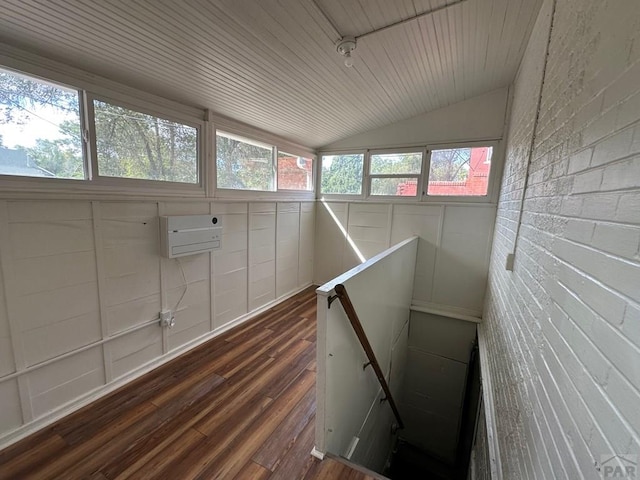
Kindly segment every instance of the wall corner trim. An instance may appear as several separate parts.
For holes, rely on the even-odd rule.
[[[486,325],[482,324],[478,324],[477,328],[482,390],[482,400],[484,404],[485,419],[487,434],[487,444],[489,449],[490,467],[491,480],[503,480],[502,467],[496,422],[497,416],[495,409],[495,404],[487,345],[484,330]]]

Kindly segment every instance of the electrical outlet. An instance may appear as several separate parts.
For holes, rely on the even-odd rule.
[[[172,311],[170,310],[165,310],[160,312],[160,321],[161,325],[168,328],[172,328],[175,324],[175,317]]]
[[[513,271],[515,258],[515,253],[509,253],[507,256],[506,260],[506,264],[505,267],[507,271]]]

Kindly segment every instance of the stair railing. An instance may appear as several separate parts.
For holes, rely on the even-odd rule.
[[[337,284],[334,288],[336,295],[329,298],[329,306],[335,298],[339,299],[352,327],[358,338],[366,354],[369,361],[364,367],[371,365],[380,384],[386,396],[382,401],[388,401],[397,421],[399,429],[403,429],[404,425],[402,421],[398,410],[390,389],[388,385],[366,334],[364,330],[353,305],[343,284]]]

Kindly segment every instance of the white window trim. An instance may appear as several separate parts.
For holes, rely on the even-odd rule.
[[[89,131],[89,146],[85,140],[83,146],[85,173],[85,179],[67,179],[34,177],[0,174],[0,189],[7,194],[26,194],[53,193],[63,195],[72,195],[77,193],[137,197],[206,197],[207,164],[204,160],[205,156],[207,137],[205,110],[192,109],[172,101],[105,80],[104,82],[113,85],[114,89],[106,88],[82,79],[89,74],[61,64],[54,64],[59,68],[49,70],[30,61],[49,63],[39,57],[18,51],[16,56],[29,58],[29,61],[4,54],[0,54],[0,67],[37,80],[77,91],[83,100],[79,103],[82,128]],[[198,183],[193,184],[158,180],[135,179],[115,177],[103,177],[96,175],[95,140],[95,131],[92,119],[93,98],[196,128],[198,132],[197,152],[198,164]]]
[[[318,193],[316,198],[320,199],[343,200],[363,200],[367,198],[366,176],[368,165],[368,159],[367,150],[339,150],[335,151],[323,151],[318,153],[316,189]],[[322,157],[332,155],[363,155],[363,170],[361,192],[360,194],[341,194],[323,193],[321,189],[322,181]]]
[[[269,139],[278,140],[273,137],[266,139],[249,136],[245,131],[239,133],[232,128],[225,128],[223,124],[218,124],[212,129],[213,143],[213,162],[213,171],[211,175],[214,187],[214,197],[221,199],[246,200],[260,200],[295,201],[315,199],[317,186],[316,177],[316,169],[318,162],[318,156],[308,151],[301,151],[299,147],[287,148],[286,142],[269,142]],[[263,148],[272,149],[272,164],[276,190],[259,190],[222,188],[217,186],[217,147],[216,142],[219,135]],[[312,159],[313,165],[313,190],[294,190],[277,188],[277,160],[278,152],[286,152],[290,154]]]
[[[173,198],[177,197],[258,201],[262,200],[295,201],[305,201],[314,200],[316,196],[318,158],[314,149],[289,141],[278,136],[217,114],[209,110],[190,106],[122,84],[26,51],[1,43],[0,67],[80,92],[86,99],[82,108],[86,108],[87,93],[97,98],[145,113],[199,128],[199,184],[177,183],[162,181],[108,177],[99,177],[93,180],[63,179],[0,175],[0,192],[4,197],[20,198],[27,196],[59,197],[108,198]],[[279,150],[313,159],[314,165],[314,191],[281,190],[273,192],[216,189],[215,133],[216,129],[276,146]],[[85,168],[90,168],[90,152],[88,152]]]
[[[154,110],[143,107],[131,102],[124,102],[104,96],[86,92],[86,120],[89,131],[89,138],[90,144],[88,148],[90,172],[94,172],[89,180],[96,185],[112,187],[129,186],[133,189],[152,190],[156,189],[161,190],[170,189],[187,193],[204,193],[206,174],[206,162],[204,162],[203,147],[204,143],[203,134],[205,121],[186,121],[182,119],[178,119],[167,113],[160,113]],[[95,130],[95,116],[93,104],[94,100],[125,108],[134,111],[177,123],[196,129],[197,134],[196,153],[197,163],[196,168],[198,179],[197,183],[175,182],[160,180],[105,176],[101,175],[98,166],[96,143],[97,138]]]
[[[503,159],[502,141],[497,140],[490,141],[458,142],[454,143],[435,145],[428,148],[427,162],[425,169],[424,187],[422,191],[421,201],[427,203],[488,203],[492,204],[497,202],[497,196],[499,188],[499,179],[502,171]],[[469,196],[441,195],[428,195],[427,192],[429,171],[430,171],[431,154],[433,150],[439,150],[461,148],[477,148],[479,147],[492,147],[493,149],[488,182],[487,194],[482,196],[478,195]]]
[[[278,157],[280,153],[291,156],[295,156],[312,160],[312,166],[311,171],[312,177],[311,181],[312,189],[308,190],[286,189],[277,187],[277,192],[284,194],[291,195],[301,194],[305,197],[315,198],[316,182],[316,171],[317,157],[314,155],[298,155],[294,153],[290,153],[276,147],[276,183],[277,185],[278,173]]]
[[[367,179],[367,197],[369,198],[387,201],[389,200],[402,201],[417,201],[421,199],[422,195],[423,187],[425,181],[425,173],[428,151],[423,145],[422,147],[417,147],[390,148],[370,150],[366,152],[368,158],[366,175]],[[370,174],[371,156],[379,154],[402,154],[404,153],[420,153],[422,157],[420,173],[414,174]],[[415,196],[388,195],[375,195],[371,193],[372,181],[375,178],[417,178],[417,187]]]
[[[489,140],[450,142],[406,146],[390,148],[336,150],[319,150],[317,163],[318,173],[317,189],[318,193],[317,199],[325,199],[333,201],[343,201],[381,203],[444,204],[452,203],[459,204],[496,204],[499,191],[499,180],[502,173],[504,149],[504,142],[500,139],[491,139]],[[476,147],[493,147],[487,194],[483,196],[462,196],[426,195],[430,168],[431,151],[435,150],[459,148],[474,148]],[[423,151],[422,171],[418,183],[418,195],[414,197],[403,196],[371,195],[371,178],[416,178],[417,174],[379,175],[370,175],[370,155],[381,153],[403,153]],[[347,155],[350,154],[364,154],[362,194],[358,195],[338,194],[325,194],[321,192],[322,157],[329,155]]]

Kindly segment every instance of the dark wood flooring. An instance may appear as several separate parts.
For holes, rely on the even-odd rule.
[[[314,443],[316,346],[316,300],[314,288],[310,288],[252,320],[160,367],[118,390],[0,452],[0,479],[237,479],[340,479],[361,480],[374,478],[331,458],[321,462],[309,455]]]

